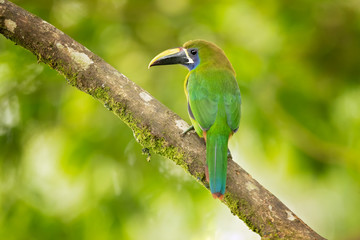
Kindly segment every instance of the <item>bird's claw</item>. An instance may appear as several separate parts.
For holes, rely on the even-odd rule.
[[[192,130],[194,130],[194,126],[192,124],[191,126],[180,134],[182,136],[183,136],[188,132]]]

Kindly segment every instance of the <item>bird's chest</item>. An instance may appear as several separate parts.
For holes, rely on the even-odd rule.
[[[190,72],[185,80],[184,84],[185,92],[187,96],[191,95],[193,99],[202,98],[213,98],[220,93],[221,86],[219,86],[219,81],[217,81],[209,76],[205,76],[198,74],[195,73],[191,74]]]

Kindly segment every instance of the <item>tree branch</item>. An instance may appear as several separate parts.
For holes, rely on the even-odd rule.
[[[208,188],[204,173],[205,155],[205,144],[194,132],[181,137],[180,133],[189,126],[186,122],[155,99],[147,92],[138,86],[99,57],[47,22],[6,0],[0,0],[0,31],[5,37],[27,49],[37,56],[39,62],[45,63],[66,77],[69,83],[82,91],[91,95],[101,102],[131,128],[137,141],[145,148],[172,160],[182,167],[202,184]],[[254,231],[258,233],[265,239],[324,239],[303,222],[272,194],[263,187],[229,157],[226,194],[223,202],[228,206],[232,213],[238,216],[242,220]]]

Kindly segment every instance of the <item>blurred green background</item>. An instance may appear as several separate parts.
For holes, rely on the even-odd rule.
[[[360,239],[360,2],[355,0],[343,1],[318,0],[286,1],[244,1],[140,0],[38,0],[28,1],[22,0],[14,2],[54,25],[104,59],[182,117],[188,120],[183,84],[187,69],[177,66],[147,69],[148,61],[162,50],[182,45],[187,40],[201,38],[215,42],[224,50],[235,68],[243,99],[243,115],[239,131],[231,140],[230,147],[235,160],[317,232],[329,239]],[[44,64],[37,64],[37,59],[29,52],[0,36],[0,239],[244,239],[261,239],[253,233],[222,204],[212,198],[208,191],[172,162],[154,155],[148,164],[130,129],[97,101],[67,84],[64,78]]]

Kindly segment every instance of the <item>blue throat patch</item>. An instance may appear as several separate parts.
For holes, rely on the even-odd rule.
[[[200,61],[198,54],[194,56],[191,56],[191,57],[194,62],[195,63],[182,64],[187,67],[190,71],[194,69],[199,65]]]

